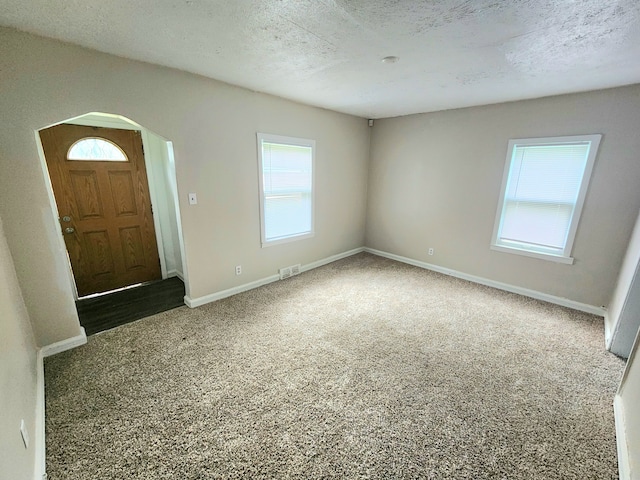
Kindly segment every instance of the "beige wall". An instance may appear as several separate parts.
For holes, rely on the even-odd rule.
[[[637,153],[640,149],[640,85],[624,88],[388,119],[376,121],[372,135],[366,242],[369,247],[481,277],[595,306],[608,305],[640,204],[640,163]],[[500,190],[508,140],[512,138],[540,137],[595,133],[603,135],[572,253],[576,263],[568,265],[489,250]],[[435,248],[435,255],[427,256],[428,247]]]
[[[34,132],[53,123],[93,111],[121,114],[173,142],[190,296],[195,299],[275,274],[280,266],[309,263],[363,245],[470,274],[596,306],[608,305],[640,202],[640,164],[632,153],[640,150],[640,86],[381,120],[370,130],[366,120],[294,103],[182,72],[128,60],[5,29],[0,29],[0,113],[0,212],[5,220],[5,231],[39,346],[79,335],[65,251],[54,216]],[[604,134],[573,251],[575,265],[561,264],[489,250],[508,139],[513,138],[577,134],[596,133]],[[261,249],[260,244],[256,132],[313,138],[317,143],[316,184],[316,236],[308,240]],[[188,206],[187,193],[197,192],[199,205]],[[243,265],[243,275],[235,276],[234,265]],[[435,256],[427,256],[428,247],[435,248]]]
[[[37,367],[37,356],[36,347],[28,316],[19,287],[11,256],[6,241],[1,220],[0,223],[0,444],[0,480],[29,479],[33,478],[36,458],[34,454],[36,438],[35,426]],[[25,449],[19,430],[22,418],[24,419],[30,439],[29,449]]]
[[[50,124],[93,111],[121,114],[173,142],[184,239],[191,298],[197,298],[272,275],[282,266],[308,263],[363,245],[369,139],[367,120],[311,107],[249,91],[190,74],[120,58],[5,29],[0,29],[0,113],[0,212],[5,220],[6,235],[40,346],[80,334],[68,279],[66,255],[51,209],[33,132]],[[256,132],[316,139],[316,236],[308,240],[262,249],[260,243]],[[199,205],[188,206],[187,193],[197,192]],[[235,276],[234,265],[243,265],[243,275]]]

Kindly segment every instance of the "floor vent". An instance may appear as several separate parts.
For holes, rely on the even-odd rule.
[[[300,272],[301,264],[290,266],[279,269],[279,273],[281,281],[282,280],[288,278],[292,276],[298,275]]]

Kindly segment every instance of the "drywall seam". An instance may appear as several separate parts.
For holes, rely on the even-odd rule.
[[[566,307],[604,317],[607,311],[603,308],[578,302],[569,299],[551,295],[541,292],[520,287],[468,274],[458,271],[401,256],[370,248],[365,247],[364,251],[373,254],[422,268],[451,276],[487,286],[533,298]]]
[[[200,297],[195,298],[191,298],[186,294],[184,298],[185,304],[191,308],[193,308],[222,299],[240,293],[251,290],[270,283],[280,280],[280,276],[276,274],[245,284],[241,285]],[[364,246],[341,253],[301,266],[300,272],[305,272],[350,256],[360,253],[364,251]]]

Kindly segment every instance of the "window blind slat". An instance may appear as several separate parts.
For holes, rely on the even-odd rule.
[[[579,191],[589,149],[588,145],[562,145],[541,147],[529,146],[515,146],[514,151],[514,159],[518,164],[509,183],[507,198],[523,200],[538,200],[564,202],[575,202]]]
[[[293,195],[266,197],[264,207],[266,236],[268,240],[273,240],[303,233],[307,233],[311,231],[311,195]]]
[[[568,204],[510,201],[505,204],[503,226],[501,234],[501,239],[562,249],[564,245],[568,231],[573,210],[573,204]]]
[[[590,155],[592,140],[595,136],[576,137],[576,142],[548,143],[535,143],[535,139],[519,141],[513,141],[503,200],[499,219],[500,223],[496,226],[495,245],[561,255],[565,254],[568,238],[572,229],[572,223]]]
[[[312,147],[273,142],[261,141],[262,155],[263,207],[264,235],[264,241],[268,242],[305,234],[312,232],[312,184],[313,154]]]

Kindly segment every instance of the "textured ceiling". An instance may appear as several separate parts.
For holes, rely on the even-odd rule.
[[[129,58],[177,68],[255,90],[367,118],[379,118],[640,83],[640,0],[567,0],[199,0],[0,0],[0,24]],[[401,58],[397,63],[383,64],[380,59],[391,54]]]

